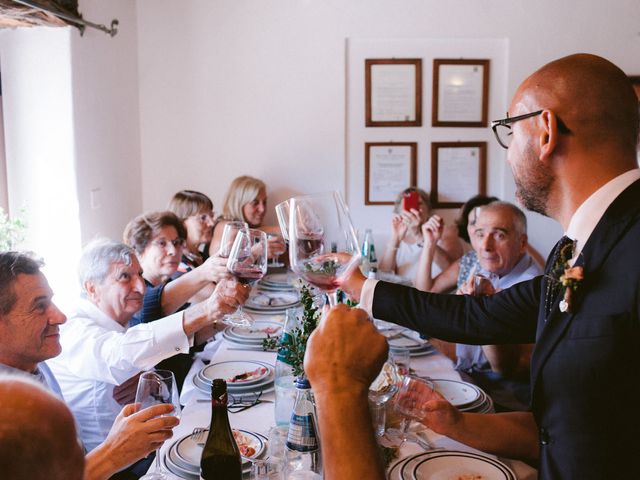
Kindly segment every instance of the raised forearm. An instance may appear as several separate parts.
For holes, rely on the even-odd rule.
[[[101,444],[85,456],[85,471],[84,480],[105,480],[109,478],[114,474],[126,467],[128,465],[122,465],[116,464],[116,458],[112,455],[110,455],[110,449],[103,444]]]
[[[415,281],[415,288],[422,291],[431,291],[433,285],[432,268],[436,246],[434,245],[428,245],[426,243],[421,252]]]
[[[400,244],[400,240],[392,236],[392,237],[387,245],[383,255],[378,264],[378,268],[382,271],[387,272],[395,272],[396,266],[396,254]]]
[[[342,391],[315,393],[324,462],[324,478],[328,480],[353,479],[381,480],[385,478],[384,471],[376,441],[369,412],[367,394],[365,390],[353,391],[346,389]],[[358,455],[353,455],[356,450]]]
[[[162,312],[166,315],[172,314],[188,301],[191,297],[211,282],[208,281],[201,276],[197,269],[188,272],[167,284],[162,292],[161,301]]]

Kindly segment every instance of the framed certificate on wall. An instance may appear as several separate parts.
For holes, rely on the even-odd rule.
[[[422,125],[422,59],[365,59],[365,114],[367,127],[409,127]]]
[[[488,120],[488,110],[489,60],[438,59],[434,59],[433,68],[433,92],[432,125],[436,127],[486,127]]]
[[[486,142],[432,142],[431,147],[431,189],[430,196],[433,208],[457,208],[461,206],[472,196],[486,193]]]
[[[365,205],[393,205],[398,194],[405,189],[416,185],[417,153],[417,142],[396,143],[365,143]]]

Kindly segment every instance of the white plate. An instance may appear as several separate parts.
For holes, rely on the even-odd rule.
[[[270,369],[269,375],[258,382],[248,385],[242,385],[228,384],[227,386],[229,395],[240,395],[262,391],[264,394],[273,390],[275,377],[274,372],[274,367],[266,363],[258,362]],[[192,378],[193,383],[196,388],[210,397],[211,391],[211,380],[208,381],[195,374]]]
[[[178,465],[186,469],[199,471],[200,460],[202,455],[203,445],[199,445],[192,439],[192,435],[187,435],[173,444],[170,450],[171,458]],[[243,461],[249,461],[258,457],[265,451],[265,442],[255,433],[244,430],[233,429],[236,439],[242,438],[245,445],[254,449],[256,452],[249,456],[243,456]]]
[[[515,475],[511,469],[498,460],[478,454],[467,452],[445,451],[436,451],[419,460],[412,461],[412,472],[407,471],[408,462],[402,468],[404,478],[411,478],[417,480],[447,480],[464,475],[479,475],[485,480],[515,480]],[[412,476],[406,476],[407,472]]]
[[[477,401],[481,396],[481,392],[479,388],[472,384],[460,381],[443,379],[431,379],[433,382],[436,390],[447,400],[453,405],[457,407],[463,407],[471,404]]]
[[[285,273],[271,273],[266,275],[261,279],[260,283],[267,285],[275,286],[280,287],[285,287],[289,289],[293,288],[289,274]]]
[[[260,362],[252,361],[225,361],[205,366],[198,374],[201,379],[205,381],[211,382],[216,378],[221,378],[225,380],[228,386],[231,385],[243,386],[258,383],[269,376],[272,369]],[[259,371],[250,378],[232,381],[233,378],[244,373]]]
[[[426,341],[421,339],[416,339],[403,335],[395,338],[388,339],[388,343],[390,348],[400,348],[417,349],[421,349],[430,344]]]
[[[414,458],[414,456],[409,456],[411,457],[404,458],[396,461],[390,468],[387,476],[388,480],[403,480],[401,476],[401,470],[404,464]],[[423,454],[419,454],[415,456],[419,456]]]
[[[256,342],[261,343],[263,339],[281,334],[283,326],[282,323],[265,321],[257,321],[250,327],[229,327],[225,328],[224,333],[235,341]]]
[[[296,293],[285,291],[281,292],[265,291],[258,290],[255,295],[252,295],[246,303],[246,306],[255,309],[275,309],[288,308],[296,305],[299,303],[299,299]]]

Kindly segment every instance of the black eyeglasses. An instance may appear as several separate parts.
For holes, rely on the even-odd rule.
[[[508,149],[510,142],[512,133],[511,124],[521,120],[536,116],[541,114],[544,110],[540,110],[533,112],[513,117],[508,117],[504,119],[496,120],[491,122],[491,127],[499,144],[504,148]]]

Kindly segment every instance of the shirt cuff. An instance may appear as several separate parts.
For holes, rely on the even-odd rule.
[[[159,320],[146,324],[153,328],[156,342],[160,345],[171,345],[172,350],[176,353],[189,353],[189,349],[193,344],[193,338],[186,335],[183,328],[183,316],[184,312],[180,311]]]
[[[375,287],[378,281],[377,279],[367,279],[363,285],[360,296],[360,302],[358,307],[364,310],[368,313],[371,318],[373,318],[372,310],[374,293]]]

